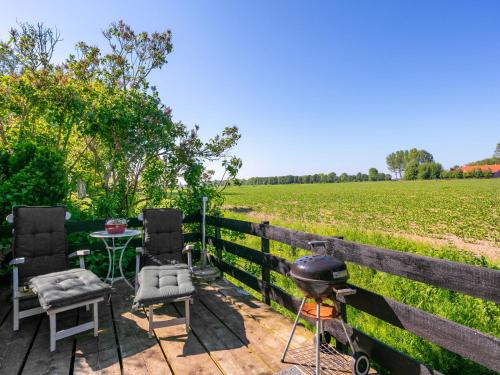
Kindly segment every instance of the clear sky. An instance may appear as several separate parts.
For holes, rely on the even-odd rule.
[[[2,1],[0,5],[0,38],[5,39],[8,29],[18,21],[41,22],[59,29],[64,40],[59,44],[56,60],[64,59],[79,39],[105,47],[101,32],[110,22],[122,19],[138,31],[172,30],[174,47],[167,66],[151,75],[151,80],[158,88],[165,103],[173,108],[174,118],[190,125],[199,124],[203,137],[209,137],[227,125],[238,125],[242,138],[236,152],[244,161],[241,177],[330,172],[365,172],[372,166],[385,171],[385,156],[395,150],[414,147],[427,149],[446,167],[491,156],[500,136],[500,1],[404,1],[208,1]]]

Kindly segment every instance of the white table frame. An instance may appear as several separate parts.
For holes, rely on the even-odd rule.
[[[104,280],[105,282],[109,282],[111,286],[116,281],[123,279],[132,289],[134,289],[133,285],[127,280],[124,274],[122,264],[123,255],[125,250],[132,239],[141,233],[139,230],[133,230],[127,229],[124,233],[118,234],[112,234],[102,231],[93,232],[89,235],[94,238],[100,238],[103,242],[108,253],[109,263],[107,276]],[[115,252],[120,250],[119,265],[120,277],[114,277],[115,271]],[[123,245],[118,245],[115,243],[115,239],[120,239],[122,238],[127,240]],[[111,243],[107,242],[111,239]]]

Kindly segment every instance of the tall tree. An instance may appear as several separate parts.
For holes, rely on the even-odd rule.
[[[405,153],[403,150],[399,150],[390,154],[386,157],[386,162],[389,170],[394,173],[397,177],[401,178],[404,170],[404,168],[406,161]]]
[[[18,74],[25,70],[34,71],[40,68],[47,69],[52,68],[51,60],[57,43],[62,40],[59,31],[55,28],[46,27],[43,23],[32,24],[28,23],[18,23],[18,27],[9,29],[9,40],[0,42],[0,74],[6,74],[11,75],[15,73]]]
[[[409,150],[399,150],[390,154],[386,158],[386,162],[389,170],[401,178],[408,164],[416,164],[417,166],[422,163],[432,163],[434,159],[432,154],[425,150],[413,148]]]
[[[372,167],[368,171],[369,180],[372,181],[377,181],[379,176],[378,176],[379,174],[377,169]]]

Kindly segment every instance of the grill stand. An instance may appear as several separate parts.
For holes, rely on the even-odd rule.
[[[322,299],[316,299],[316,314],[315,323],[316,327],[315,340],[315,375],[320,375],[321,368],[320,365],[320,351],[322,346],[321,341],[324,336],[323,327],[323,322],[321,318],[321,307]],[[302,301],[295,319],[291,332],[284,351],[282,355],[281,362],[284,362],[296,329],[298,322],[303,311],[304,305],[306,301],[306,297],[303,297]],[[352,344],[350,338],[347,334],[343,321],[340,319],[348,340],[351,349],[353,349]]]
[[[324,335],[323,324],[323,320],[321,316],[321,306],[322,300],[318,298],[315,300],[316,306],[315,323],[316,327],[315,340],[315,375],[321,375],[320,357],[321,353],[331,351],[330,355],[340,355],[340,353],[332,349],[326,342],[323,346],[321,342]],[[341,324],[349,345],[353,354],[353,357],[351,365],[351,370],[353,374],[358,374],[363,375],[368,374],[370,367],[370,363],[368,358],[365,353],[359,352],[355,352],[351,338],[348,334],[342,317],[339,314],[338,318]],[[304,311],[304,307],[307,297],[304,297],[298,311],[288,340],[284,351],[281,358],[281,362],[284,362],[289,349],[301,315]],[[355,293],[355,291],[350,289],[344,289],[342,290],[335,290],[338,295],[345,295]],[[334,300],[336,312],[340,311],[339,301]]]

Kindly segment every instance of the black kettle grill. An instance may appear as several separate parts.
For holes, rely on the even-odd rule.
[[[353,354],[351,364],[352,375],[367,375],[370,369],[370,362],[368,356],[362,352],[355,352],[352,343],[340,314],[340,304],[338,299],[348,295],[355,294],[355,290],[346,286],[348,275],[346,264],[340,260],[328,255],[309,255],[300,258],[293,263],[289,274],[304,295],[285,349],[281,360],[284,361],[298,322],[301,315],[307,317],[315,319],[316,323],[316,335],[315,339],[316,359],[315,374],[320,375],[320,352],[329,346],[321,342],[330,334],[323,332],[323,320],[330,319],[339,319]],[[309,243],[313,251],[320,247],[326,248],[326,241],[314,241]],[[314,299],[315,305],[313,309],[316,313],[311,314],[311,303],[306,303],[306,299]],[[334,303],[334,307],[321,303],[326,299],[331,299]],[[326,317],[321,311],[332,311]]]
[[[298,288],[302,290],[306,297],[311,298],[332,298],[333,288],[342,286],[348,280],[348,273],[345,263],[330,256],[313,256],[309,255],[298,259],[291,267],[290,276],[295,282]]]

